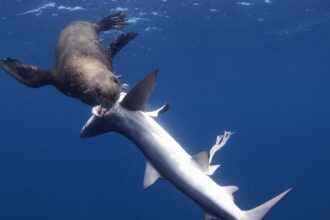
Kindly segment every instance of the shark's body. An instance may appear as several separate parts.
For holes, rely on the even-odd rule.
[[[134,144],[138,146],[145,156],[147,160],[144,181],[144,187],[146,188],[150,186],[160,178],[164,178],[168,180],[180,190],[203,208],[206,213],[206,220],[214,219],[229,220],[259,220],[283,197],[288,193],[288,190],[262,205],[254,209],[247,211],[242,211],[234,202],[232,193],[239,188],[232,186],[221,186],[214,182],[209,176],[213,174],[218,165],[210,166],[214,153],[224,145],[230,136],[231,132],[225,132],[224,136],[219,136],[216,143],[212,148],[210,152],[203,152],[194,156],[190,156],[161,126],[150,117],[151,115],[156,116],[161,112],[167,109],[167,104],[158,111],[150,113],[141,111],[147,99],[154,84],[155,78],[155,74],[150,74],[135,87],[128,95],[122,94],[121,97],[109,111],[106,116],[101,116],[93,115],[83,128],[82,133],[82,137],[88,137],[111,131],[120,133],[131,140]]]

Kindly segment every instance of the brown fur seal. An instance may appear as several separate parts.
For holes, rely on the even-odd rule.
[[[0,60],[0,66],[8,73],[20,82],[30,87],[35,88],[50,84],[53,85],[66,95],[76,98],[89,105],[94,106],[100,105],[103,107],[108,107],[118,99],[121,89],[121,85],[117,76],[113,73],[112,64],[112,59],[120,49],[126,45],[130,41],[136,37],[136,33],[128,33],[120,35],[115,42],[111,43],[108,48],[102,48],[98,38],[98,33],[102,31],[113,29],[121,29],[128,24],[125,20],[125,15],[120,12],[104,18],[97,23],[92,23],[80,21],[71,23],[62,30],[57,43],[56,52],[56,62],[53,68],[48,71],[44,71],[32,65],[24,64],[17,60],[9,58]]]

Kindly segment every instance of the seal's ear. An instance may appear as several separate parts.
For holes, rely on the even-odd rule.
[[[51,75],[48,71],[43,71],[32,65],[24,64],[17,60],[9,58],[5,58],[7,59],[0,59],[0,65],[3,69],[17,80],[25,85],[30,87],[35,88],[50,84],[51,82]]]

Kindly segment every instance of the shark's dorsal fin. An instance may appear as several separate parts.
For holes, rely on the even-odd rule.
[[[161,175],[154,167],[149,161],[147,161],[145,169],[145,172],[143,185],[144,189],[146,189],[155,183],[158,179],[163,178]]]
[[[198,164],[203,171],[203,172],[207,172],[209,167],[209,152],[205,151],[204,151],[202,152],[201,152],[193,156],[193,160]]]
[[[154,70],[148,75],[144,78],[136,85],[135,85],[131,91],[130,90],[121,103],[121,106],[126,109],[134,111],[143,111],[150,95],[154,87],[156,82],[157,70]]]
[[[203,172],[207,175],[211,176],[220,166],[221,165],[210,165],[209,162],[209,156],[210,156],[209,152],[205,151],[203,151],[193,156],[192,158],[199,166]]]

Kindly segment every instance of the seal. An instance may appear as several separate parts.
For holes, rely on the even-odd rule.
[[[103,48],[100,43],[98,36],[100,32],[112,29],[123,29],[127,24],[126,17],[122,12],[118,12],[109,16],[105,17],[96,23],[81,21],[72,22],[63,29],[59,37],[56,48],[56,61],[54,67],[47,71],[42,70],[35,66],[23,63],[18,60],[10,58],[0,59],[0,66],[8,73],[18,81],[27,86],[34,88],[50,85],[54,86],[63,93],[68,96],[76,98],[88,105],[93,106],[100,106],[104,108],[110,107],[119,97],[122,87],[117,75],[113,72],[112,63],[113,57],[129,42],[135,38],[138,34],[130,32],[120,35],[107,48]]]

